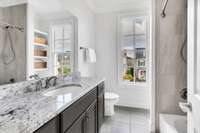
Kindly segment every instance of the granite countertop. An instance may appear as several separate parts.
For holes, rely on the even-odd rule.
[[[8,91],[6,96],[0,99],[0,133],[32,133],[54,117],[61,113],[62,111],[68,107],[74,102],[84,95],[100,83],[104,81],[104,79],[102,78],[82,78],[78,81],[74,82],[68,82],[64,84],[69,84],[73,83],[76,84],[80,84],[82,87],[82,89],[78,91],[74,92],[66,93],[61,95],[53,96],[44,96],[44,91],[48,91],[49,90],[38,91],[40,92],[21,93],[17,93],[14,91],[13,90],[8,93]],[[15,92],[14,94],[10,95],[8,94],[11,93]],[[49,89],[53,89],[55,88],[51,88]],[[10,90],[12,89],[11,87]],[[1,93],[1,88],[0,91]]]

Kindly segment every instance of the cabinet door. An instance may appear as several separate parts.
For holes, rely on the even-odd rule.
[[[99,130],[102,124],[103,124],[104,118],[104,95],[105,91],[104,82],[102,82],[102,83],[98,85],[98,128]]]
[[[84,113],[97,97],[97,90],[96,88],[94,89],[81,98],[76,102],[74,103],[64,111],[63,111],[60,116],[61,122],[60,120],[61,124],[61,133],[65,133],[63,132],[66,131],[79,117],[83,113]]]
[[[66,131],[64,132],[67,133],[85,133],[85,114],[82,115],[82,116],[77,119],[79,120],[76,120],[74,124]]]
[[[102,124],[103,124],[104,118],[104,94],[100,94],[102,95],[98,96],[98,128],[99,130]]]
[[[40,128],[36,131],[33,133],[59,133],[59,117],[57,117],[53,119]]]
[[[85,129],[86,133],[97,133],[97,101],[95,100],[91,105],[86,112],[86,117],[85,115],[86,119],[86,123],[85,125],[86,131]]]

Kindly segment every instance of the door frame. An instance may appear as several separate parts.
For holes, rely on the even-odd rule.
[[[150,33],[150,41],[149,56],[150,54],[149,63],[150,66],[149,70],[150,88],[151,89],[150,94],[150,123],[149,128],[150,126],[150,131],[151,133],[155,133],[156,132],[157,124],[156,106],[156,73],[156,36],[155,36],[157,28],[156,27],[157,23],[156,18],[156,0],[150,0]]]
[[[198,37],[198,36],[200,33],[200,26],[199,24],[200,20],[200,16],[199,12],[200,8],[200,0],[190,0],[188,3],[188,47],[187,51],[188,55],[187,58],[188,62],[187,67],[187,72],[188,78],[187,76],[188,86],[188,107],[187,105],[188,111],[187,115],[188,125],[187,123],[188,129],[188,133],[199,133],[200,129],[195,127],[199,127],[199,125],[197,125],[200,121],[197,116],[199,115],[199,111],[200,109],[199,105],[200,101],[199,87],[200,85],[198,81],[200,77],[198,76],[200,71],[198,68],[199,68],[199,55],[198,51],[200,48],[198,45],[198,44],[200,41],[200,40]]]

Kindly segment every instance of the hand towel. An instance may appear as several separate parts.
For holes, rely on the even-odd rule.
[[[96,61],[96,53],[94,49],[90,48],[86,48],[86,62],[91,63],[95,63]]]

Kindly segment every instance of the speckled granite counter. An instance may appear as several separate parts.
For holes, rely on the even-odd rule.
[[[60,113],[74,102],[84,95],[100,83],[104,81],[104,79],[102,78],[82,78],[78,81],[65,83],[66,84],[72,84],[70,83],[80,84],[82,87],[81,91],[77,93],[72,92],[61,95],[54,96],[50,96],[48,97],[43,95],[44,91],[48,91],[46,90],[45,90],[37,92],[32,91],[34,92],[24,93],[29,89],[28,85],[33,85],[33,83],[29,83],[25,82],[12,85],[10,85],[0,86],[0,133],[31,133],[38,129],[39,128],[44,124]],[[49,88],[52,89],[54,88]]]

